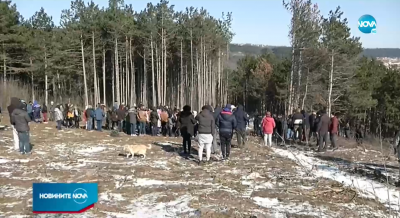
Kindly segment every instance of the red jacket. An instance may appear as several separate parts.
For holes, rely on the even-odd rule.
[[[329,128],[329,132],[333,134],[337,134],[338,132],[338,120],[336,116],[331,118],[331,122]]]
[[[263,118],[262,123],[262,129],[264,134],[271,134],[273,133],[273,129],[274,129],[276,125],[275,126],[275,122],[273,118],[269,116],[267,118],[267,116]]]

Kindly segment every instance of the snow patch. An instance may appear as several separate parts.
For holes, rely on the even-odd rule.
[[[352,175],[345,172],[341,171],[335,166],[330,166],[330,163],[326,161],[323,161],[313,157],[309,157],[298,151],[279,149],[281,148],[272,148],[274,152],[281,156],[286,157],[293,160],[299,164],[304,168],[311,172],[316,176],[326,178],[342,183],[343,185],[356,188],[358,192],[361,196],[378,200],[387,207],[395,210],[399,213],[399,207],[398,202],[400,202],[400,198],[399,193],[396,189],[390,187],[386,187],[386,185],[366,178],[361,177],[357,175]]]
[[[7,159],[6,159],[0,159],[0,164],[5,163],[7,163],[11,161]]]
[[[113,193],[100,193],[99,200],[102,201],[110,202],[119,201],[124,201],[125,199],[121,194]]]
[[[2,176],[9,177],[12,175],[12,172],[0,172],[1,177]]]
[[[268,208],[274,212],[274,217],[287,217],[287,213],[291,214],[302,215],[312,216],[319,217],[336,217],[334,216],[333,216],[331,211],[329,211],[329,216],[327,213],[327,209],[323,207],[317,207],[319,208],[314,207],[307,202],[303,202],[300,204],[288,203],[280,202],[278,199],[274,198],[269,198],[256,197],[252,198],[255,203],[256,204],[262,207]]]
[[[95,153],[103,151],[107,149],[108,148],[102,147],[88,147],[90,148],[81,149],[76,151],[76,153],[82,154],[85,155],[91,155],[91,153]]]
[[[161,193],[154,193],[152,194],[144,195],[133,201],[132,202],[133,204],[130,209],[132,215],[131,218],[156,218],[175,217],[179,217],[180,214],[184,214],[192,212],[194,213],[195,209],[188,207],[191,200],[196,199],[190,195],[184,195],[179,197],[172,201],[168,202],[156,202],[157,198],[164,196],[168,196]],[[123,217],[128,217],[126,216],[120,216]]]
[[[58,170],[68,170],[84,167],[86,166],[86,163],[85,162],[81,163],[69,164],[67,162],[65,163],[58,162],[58,163],[51,162],[50,164],[45,164],[47,165],[54,168]]]

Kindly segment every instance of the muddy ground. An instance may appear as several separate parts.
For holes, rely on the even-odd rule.
[[[394,202],[399,199],[398,189],[380,178],[386,178],[358,172],[356,168],[372,168],[375,173],[379,172],[394,177],[398,171],[396,159],[387,152],[381,152],[378,146],[366,145],[362,148],[358,147],[351,141],[339,140],[340,149],[334,152],[316,153],[307,149],[303,145],[268,148],[260,146],[258,139],[250,138],[245,149],[233,148],[230,161],[226,162],[214,161],[209,165],[200,166],[193,160],[183,158],[180,138],[153,137],[133,137],[122,134],[118,137],[111,137],[109,132],[91,132],[75,129],[56,131],[54,122],[48,124],[31,124],[31,142],[33,146],[33,153],[29,156],[23,156],[13,149],[12,133],[9,129],[0,132],[0,217],[137,217],[143,218],[174,217],[296,217],[300,218],[317,217],[388,217],[398,215],[398,206]],[[99,200],[93,209],[79,215],[32,215],[32,184],[36,182],[96,182],[99,187]],[[127,144],[153,144],[152,148],[148,152],[146,159],[140,157],[126,158],[122,147]],[[193,159],[197,158],[197,146],[194,142]],[[371,184],[373,191],[364,186],[360,183]],[[392,172],[381,171],[383,165]]]

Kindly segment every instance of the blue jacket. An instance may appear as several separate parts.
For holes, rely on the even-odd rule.
[[[248,115],[247,114],[244,110],[242,105],[239,105],[234,113],[234,114],[236,118],[237,123],[236,130],[240,130],[245,131],[246,129],[246,125],[249,121]]]
[[[222,111],[218,116],[216,122],[216,124],[219,128],[219,132],[222,133],[227,133],[232,134],[234,129],[236,128],[237,122],[235,116],[229,111]]]
[[[95,111],[95,119],[98,120],[103,120],[104,114],[103,110],[101,108],[97,108]]]

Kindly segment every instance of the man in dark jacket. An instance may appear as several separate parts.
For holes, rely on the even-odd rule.
[[[318,137],[319,135],[318,146],[318,152],[326,151],[327,147],[328,135],[330,120],[329,116],[327,115],[325,110],[323,110],[319,113],[321,114],[318,125],[317,129]]]
[[[125,119],[125,115],[126,117],[124,106],[121,104],[118,110],[116,111],[118,119],[118,128],[119,132],[122,132],[123,130],[123,122]]]
[[[333,150],[337,150],[336,140],[336,136],[338,133],[338,128],[339,122],[336,116],[332,112],[330,126],[329,125],[329,130],[330,136],[331,146]]]
[[[317,124],[315,123],[316,119],[316,112],[312,112],[312,113],[309,117],[310,130],[309,133],[308,139],[310,140],[313,139],[311,138],[316,139],[316,128]]]
[[[154,107],[153,107],[150,114],[150,120],[151,128],[150,126],[151,130],[152,136],[157,136],[158,134],[158,123],[159,117],[157,111],[158,110]]]
[[[249,119],[247,114],[244,110],[242,105],[239,104],[234,113],[237,123],[236,130],[237,137],[238,147],[243,147],[245,146],[246,134],[246,124],[248,123]]]
[[[300,107],[299,110],[298,108],[294,114],[293,113],[292,120],[294,135],[294,139],[299,141],[300,142],[301,142],[303,129],[303,121],[304,123],[303,114],[301,112]]]
[[[180,130],[183,140],[183,145],[184,153],[185,155],[189,154],[190,156],[191,148],[191,138],[194,134],[194,126],[196,122],[195,118],[191,112],[191,106],[187,105],[183,107],[183,111],[179,113],[178,119],[177,126]]]
[[[133,107],[129,109],[128,113],[129,117],[130,129],[131,136],[136,136],[137,132],[136,134],[137,120],[137,111],[135,107]]]
[[[31,148],[29,142],[29,132],[30,128],[28,123],[32,121],[26,110],[23,109],[23,104],[20,102],[18,107],[14,109],[11,115],[11,122],[12,124],[15,128],[18,133],[19,143],[19,150],[21,154],[30,154],[31,150]]]
[[[48,112],[47,106],[44,102],[43,105],[42,110],[43,118],[43,122],[46,123],[48,122],[48,120],[47,116]]]
[[[14,148],[14,149],[18,150],[19,148],[19,140],[18,133],[15,127],[11,121],[12,120],[11,116],[13,111],[19,107],[20,107],[20,99],[15,97],[11,97],[11,101],[9,106],[7,108],[9,114],[10,120],[13,130]]]
[[[309,114],[304,110],[301,111],[301,112],[303,116],[303,127],[304,137],[306,141],[307,146],[309,142],[310,125],[309,118]]]
[[[219,128],[219,134],[222,153],[223,160],[229,160],[231,146],[231,142],[233,134],[233,130],[235,129],[237,124],[235,116],[232,114],[230,105],[228,104],[219,115],[216,120],[216,124]]]

